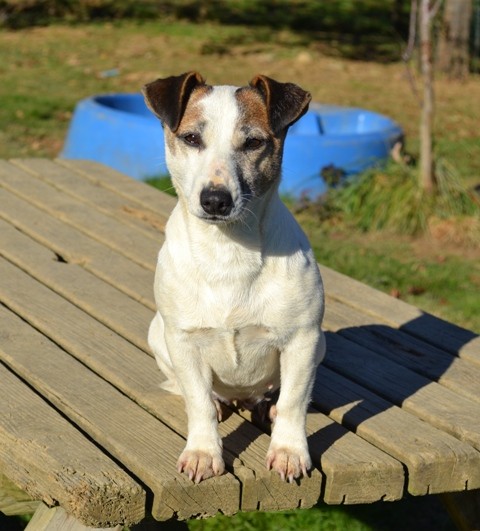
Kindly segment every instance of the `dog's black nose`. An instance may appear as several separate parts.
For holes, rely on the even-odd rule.
[[[214,216],[227,216],[231,211],[233,207],[233,199],[229,191],[226,188],[219,187],[215,188],[207,188],[203,189],[200,195],[200,203],[204,211],[208,214]]]

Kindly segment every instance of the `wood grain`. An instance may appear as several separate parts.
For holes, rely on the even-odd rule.
[[[332,298],[328,298],[326,308],[325,325],[331,330],[391,360],[449,388],[457,393],[480,403],[479,383],[480,379],[480,365],[471,362],[467,359],[456,356],[406,332],[393,328],[380,318],[354,308]]]
[[[467,444],[433,427],[375,394],[321,365],[317,372],[317,377],[313,395],[313,402],[322,411],[338,422],[397,459],[406,466],[407,474],[407,489],[413,495],[419,495],[478,488],[480,480],[480,453]]]
[[[25,529],[28,531],[110,531],[120,531],[124,528],[121,524],[114,527],[96,527],[86,526],[77,520],[71,515],[66,512],[62,507],[55,507],[51,508],[42,503],[37,509],[35,513]]]
[[[338,335],[328,334],[328,342],[330,346],[329,353],[324,361],[324,365],[356,382],[432,425],[475,447],[480,450],[480,417],[478,413],[478,403],[470,400],[400,365],[382,357],[368,349]]]
[[[90,442],[19,379],[0,363],[0,397],[2,405],[0,409],[0,462],[3,472],[19,487],[35,499],[43,500],[50,505],[60,503],[70,513],[87,525],[100,525],[104,527],[119,523],[135,523],[141,520],[145,513],[145,492],[138,484]],[[2,348],[15,333],[7,326],[11,324],[6,310],[0,310],[2,315],[1,326]],[[125,503],[117,504],[116,499],[122,499]]]
[[[66,194],[84,202],[89,210],[95,209],[116,219],[140,230],[147,236],[155,241],[164,229],[171,210],[176,201],[171,198],[164,198],[162,193],[159,200],[155,205],[155,211],[142,205],[128,197],[121,195],[117,192],[120,187],[118,181],[115,189],[107,188],[101,185],[102,180],[92,181],[92,175],[89,180],[83,173],[74,171],[53,161],[45,159],[14,159],[11,163],[53,186],[62,194]],[[166,208],[162,208],[165,204]]]
[[[77,263],[100,278],[115,286],[134,299],[139,301],[154,309],[152,289],[154,273],[122,256],[117,252],[105,246],[74,228],[63,223],[54,217],[47,215],[37,208],[0,186],[0,217],[9,222],[15,227],[40,243],[51,249],[63,260],[67,262]]]
[[[320,267],[327,294],[343,302],[348,305],[382,319],[395,328],[399,328],[439,348],[464,358],[476,364],[480,364],[480,338],[477,334],[429,314],[411,305],[368,286],[352,278],[321,265]]]
[[[154,240],[145,235],[138,239],[138,230],[120,219],[116,219],[98,210],[93,211],[89,208],[81,201],[67,194],[58,194],[53,186],[33,176],[28,172],[0,160],[0,180],[4,188],[65,224],[74,227],[75,229],[101,243],[106,247],[114,250],[138,264],[148,269],[154,270],[156,259]]]
[[[84,311],[119,334],[143,350],[148,351],[147,338],[148,326],[154,314],[151,309],[129,297],[116,288],[102,280],[78,264],[60,261],[54,252],[21,232],[5,221],[0,220],[1,245],[0,254],[43,284],[72,302]]]
[[[220,511],[225,514],[231,514],[239,508],[239,484],[230,474],[195,485],[183,475],[176,472],[176,461],[184,446],[184,440],[112,386],[11,313],[0,309],[4,340],[0,348],[1,357],[12,369],[19,372],[25,380],[79,426],[153,491],[156,496],[157,518],[168,519],[175,515],[180,518],[188,518],[195,515],[212,515]],[[190,499],[188,505],[181,501],[186,498]],[[216,487],[212,489],[211,482],[217,482]]]

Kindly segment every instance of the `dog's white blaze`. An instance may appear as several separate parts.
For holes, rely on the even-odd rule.
[[[208,163],[215,164],[219,159],[228,162],[232,148],[232,141],[235,129],[239,116],[239,110],[235,95],[237,87],[229,86],[217,86],[200,101],[203,108],[203,116],[206,122],[206,126],[204,136],[204,142],[209,148],[205,150]]]
[[[199,199],[202,190],[212,184],[225,187],[229,190],[236,206],[241,193],[239,183],[235,176],[235,168],[232,161],[233,138],[240,114],[235,95],[237,87],[231,86],[216,86],[197,102],[202,111],[201,130],[203,149],[190,149],[185,159],[178,162],[171,154],[167,154],[167,160],[173,172],[183,176],[180,186],[186,198],[188,207],[192,214],[201,217],[203,212]]]

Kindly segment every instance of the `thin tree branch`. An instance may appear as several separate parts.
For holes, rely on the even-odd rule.
[[[416,99],[420,108],[422,105],[422,99],[419,93],[413,73],[410,65],[410,61],[415,47],[416,39],[416,32],[418,16],[418,0],[412,0],[411,5],[408,40],[406,49],[402,55],[402,58],[404,62],[407,78],[413,94]]]
[[[443,2],[443,0],[437,0],[435,4],[430,8],[429,12],[429,16],[430,20],[433,20],[437,14]]]
[[[418,11],[418,0],[412,0],[411,7],[409,25],[409,30],[407,46],[401,58],[405,61],[410,61],[415,46],[416,38],[416,31]]]

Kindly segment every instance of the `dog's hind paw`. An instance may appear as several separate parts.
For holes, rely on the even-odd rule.
[[[282,480],[287,480],[291,483],[302,475],[306,477],[311,466],[311,460],[308,452],[296,451],[285,447],[281,448],[269,449],[267,456],[266,462],[268,470],[273,470],[279,473]]]
[[[221,455],[213,454],[207,451],[193,450],[184,450],[177,463],[177,469],[179,473],[183,472],[188,475],[189,479],[197,483],[205,479],[215,476],[223,474],[224,470],[224,462]]]

